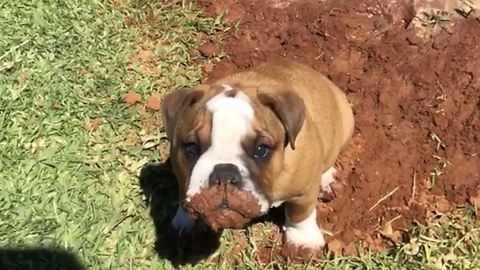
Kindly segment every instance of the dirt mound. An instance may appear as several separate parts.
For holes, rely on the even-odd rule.
[[[480,21],[475,18],[461,18],[451,25],[453,18],[435,11],[418,13],[415,5],[389,1],[334,1],[330,3],[314,1],[199,0],[197,4],[213,17],[228,8],[227,19],[233,21],[241,19],[240,28],[220,44],[229,57],[215,66],[206,76],[211,80],[245,69],[263,61],[286,57],[305,63],[324,73],[346,92],[354,110],[356,122],[356,130],[351,145],[341,157],[338,166],[348,184],[343,194],[328,204],[319,203],[319,221],[323,228],[333,233],[327,240],[334,241],[336,248],[348,254],[348,248],[337,247],[339,242],[346,247],[363,238],[373,247],[384,247],[379,241],[377,228],[394,219],[391,224],[394,230],[409,227],[413,220],[422,221],[427,210],[434,208],[446,210],[452,205],[467,203],[471,197],[476,195],[480,185]],[[414,21],[432,34],[427,38],[419,37]]]
[[[249,222],[251,218],[261,215],[261,210],[257,199],[249,192],[241,191],[232,184],[223,183],[207,188],[203,189],[197,194],[192,197],[190,202],[186,204],[186,209],[193,219],[202,218],[215,233],[223,228],[234,228],[241,229]]]

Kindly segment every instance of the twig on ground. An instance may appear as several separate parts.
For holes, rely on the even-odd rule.
[[[131,214],[128,214],[122,217],[112,226],[105,232],[106,234],[111,232],[112,231],[127,219],[132,217],[135,215]]]
[[[414,167],[413,177],[412,184],[412,192],[411,197],[407,205],[410,206],[411,204],[415,199],[416,187],[416,167]]]
[[[30,40],[31,39],[28,39],[17,45],[13,46],[6,52],[2,55],[0,56],[0,60],[2,60],[11,53],[18,49],[19,48],[27,44]]]
[[[392,219],[391,220],[387,222],[387,224],[391,224],[395,221],[401,218],[402,216],[403,215],[398,215]]]
[[[385,200],[396,192],[399,188],[400,187],[397,187],[385,196],[383,197],[374,204],[369,210],[370,211],[372,210],[377,206],[383,201]]]

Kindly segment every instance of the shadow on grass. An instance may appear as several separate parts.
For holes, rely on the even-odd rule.
[[[197,219],[194,233],[186,237],[179,238],[171,226],[170,223],[174,216],[177,207],[178,197],[178,187],[175,177],[171,169],[170,158],[163,163],[150,162],[146,164],[141,170],[139,178],[140,186],[143,193],[147,198],[146,204],[150,207],[150,215],[153,221],[156,233],[155,251],[160,258],[168,260],[176,267],[183,265],[190,264],[194,265],[210,256],[219,248],[221,233],[215,233]],[[268,214],[259,218],[252,220],[251,224],[261,222],[272,222],[280,226],[284,220],[284,207],[279,207],[270,210]]]
[[[84,270],[86,269],[77,257],[73,253],[60,249],[38,248],[12,249],[0,248],[0,269],[5,270]]]

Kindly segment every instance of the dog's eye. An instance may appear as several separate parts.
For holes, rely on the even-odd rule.
[[[270,152],[270,150],[268,146],[264,145],[257,145],[254,150],[253,156],[257,159],[263,159],[267,157]]]
[[[200,152],[200,150],[197,144],[193,143],[186,143],[184,147],[185,155],[187,159],[195,159],[199,156]]]

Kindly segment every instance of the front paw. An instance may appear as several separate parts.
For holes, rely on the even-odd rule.
[[[308,228],[284,227],[285,239],[285,244],[313,250],[319,250],[325,246],[325,240],[323,234],[318,226],[315,223],[315,227]]]
[[[185,211],[182,206],[178,205],[177,211],[174,217],[171,222],[172,227],[173,227],[178,234],[180,236],[191,233],[193,229],[195,224],[195,220],[190,217]]]
[[[284,235],[285,239],[284,243],[288,245],[293,245],[298,247],[303,248],[314,250],[318,250],[325,246],[325,240],[322,232],[317,224],[316,219],[316,210],[311,215],[304,220],[298,223],[294,223],[287,221],[284,227]]]
[[[281,254],[287,258],[295,261],[300,260],[300,262],[307,262],[317,257],[321,253],[321,249],[325,246],[325,239],[320,229],[316,223],[316,210],[309,218],[308,218],[301,222],[296,224],[287,222],[284,227],[284,243],[282,247]]]

